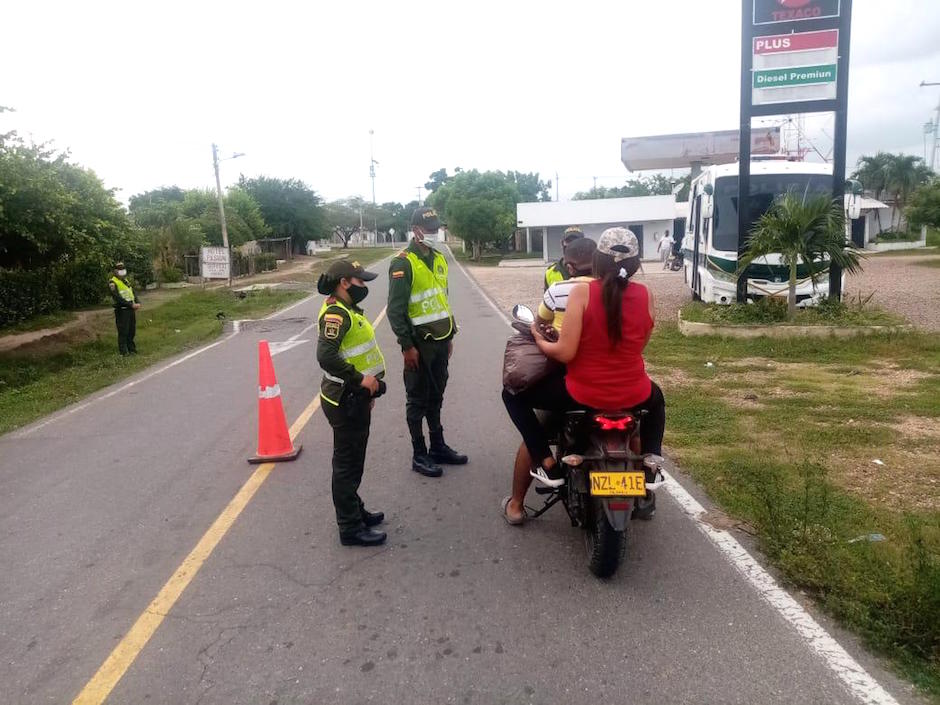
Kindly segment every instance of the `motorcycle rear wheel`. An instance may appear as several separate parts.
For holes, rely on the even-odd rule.
[[[615,574],[625,551],[625,538],[626,532],[618,532],[610,525],[600,499],[590,498],[590,513],[586,527],[586,536],[585,540],[588,557],[588,566],[590,571],[599,578],[609,578]]]

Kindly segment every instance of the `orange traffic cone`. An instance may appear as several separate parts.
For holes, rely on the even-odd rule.
[[[259,463],[295,460],[303,447],[299,445],[294,449],[290,438],[282,403],[279,385],[277,383],[269,346],[267,340],[260,340],[259,345],[259,418],[258,451],[256,455],[248,459],[249,463]]]

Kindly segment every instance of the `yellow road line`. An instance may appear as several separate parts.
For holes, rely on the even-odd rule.
[[[73,701],[73,705],[99,705],[103,703],[146,645],[196,574],[275,467],[275,463],[264,463],[256,469],[194,547],[91,679]],[[319,393],[307,406],[290,428],[289,432],[292,442],[320,407]],[[386,308],[382,309],[372,326],[377,327],[385,317]]]

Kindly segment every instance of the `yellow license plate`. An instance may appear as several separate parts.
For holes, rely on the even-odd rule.
[[[646,495],[645,480],[644,472],[590,472],[590,494],[597,496],[642,496]]]

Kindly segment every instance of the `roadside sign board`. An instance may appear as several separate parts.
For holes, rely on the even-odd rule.
[[[230,264],[229,253],[227,248],[223,247],[201,247],[200,270],[201,276],[206,279],[229,279]]]
[[[836,18],[840,16],[841,0],[753,0],[753,25],[759,25],[812,20],[817,20],[825,18]]]

